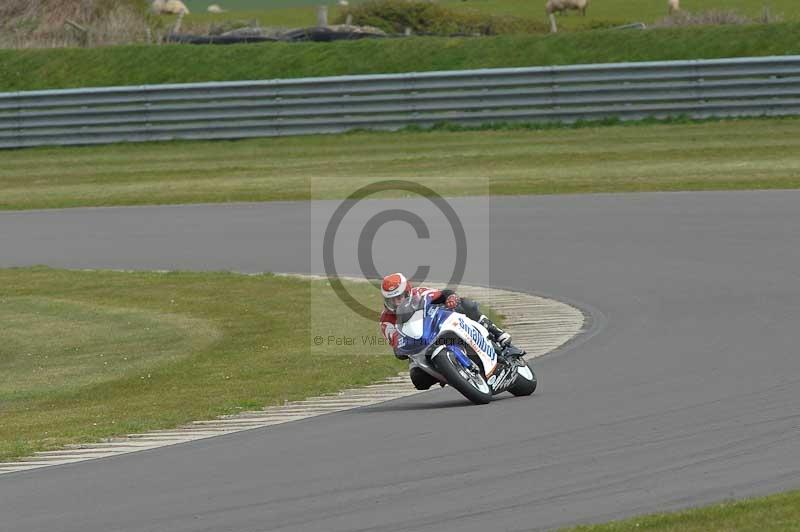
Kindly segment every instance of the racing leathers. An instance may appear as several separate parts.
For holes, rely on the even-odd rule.
[[[498,327],[489,319],[480,313],[479,306],[477,302],[468,298],[461,298],[454,291],[446,289],[441,290],[422,287],[411,288],[411,297],[415,299],[427,298],[431,304],[441,304],[456,312],[464,314],[472,320],[484,326],[495,341],[502,345],[509,343],[510,335]],[[396,349],[399,339],[399,334],[397,320],[397,314],[385,308],[380,317],[380,324],[381,332],[393,349],[396,357],[402,359],[409,358],[405,355],[398,353]]]

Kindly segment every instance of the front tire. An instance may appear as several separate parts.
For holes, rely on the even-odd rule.
[[[486,404],[490,402],[492,397],[491,389],[480,371],[472,370],[464,368],[452,352],[448,349],[435,358],[435,364],[436,368],[445,378],[448,384],[457,390],[465,397],[475,404]]]
[[[537,377],[530,363],[526,362],[526,365],[518,368],[517,372],[517,376],[513,384],[508,389],[509,392],[516,396],[528,396],[533,394],[537,387],[538,381]],[[529,371],[530,377],[528,374]]]

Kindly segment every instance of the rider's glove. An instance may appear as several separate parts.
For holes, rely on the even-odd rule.
[[[453,295],[448,296],[445,302],[445,306],[449,309],[452,310],[456,308],[459,304],[461,300],[459,296],[455,294],[451,294]]]
[[[399,334],[395,324],[387,322],[381,322],[381,331],[391,347],[396,347],[399,339]]]

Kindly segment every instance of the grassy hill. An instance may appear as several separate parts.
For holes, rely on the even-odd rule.
[[[0,91],[143,84],[283,78],[368,73],[379,73],[610,62],[799,54],[800,50],[800,23],[770,25],[729,26],[631,31],[600,30],[588,32],[475,38],[419,38],[323,43],[272,43],[226,46],[124,46],[95,48],[0,50]]]
[[[341,12],[336,1],[296,0],[185,0],[192,13],[186,20],[187,24],[204,24],[228,19],[257,20],[264,26],[300,26],[313,24],[315,20],[315,6],[328,3],[331,19]],[[591,0],[586,18],[572,14],[560,18],[558,26],[562,29],[590,28],[594,26],[635,22],[653,23],[667,15],[666,0]],[[751,18],[759,18],[765,7],[784,21],[800,21],[800,11],[795,0],[681,0],[681,9],[693,12],[712,10],[733,10]],[[464,12],[470,11],[496,15],[505,15],[545,22],[544,0],[438,0],[438,4]],[[225,14],[213,15],[206,13],[207,7],[215,3],[227,10]],[[355,5],[364,0],[349,0],[350,5]]]

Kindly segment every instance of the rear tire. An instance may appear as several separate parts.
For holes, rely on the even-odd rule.
[[[525,368],[518,368],[518,374],[512,386],[508,388],[509,392],[516,396],[528,396],[533,394],[537,387],[538,381],[537,377],[530,363],[526,362],[526,366],[530,373],[532,379],[528,379],[524,373]]]
[[[475,404],[488,404],[491,400],[492,396],[491,389],[486,382],[482,374],[478,371],[477,375],[463,367],[458,361],[453,353],[448,349],[435,358],[435,367],[445,378],[448,384],[457,390],[465,397]],[[478,389],[483,386],[484,390]]]

